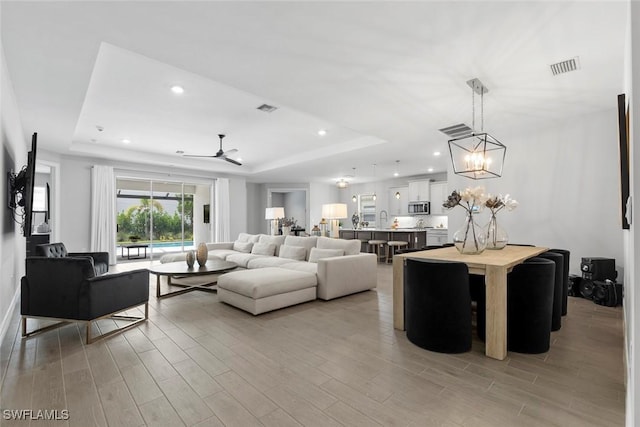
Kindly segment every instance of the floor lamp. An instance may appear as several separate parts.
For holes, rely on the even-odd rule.
[[[284,207],[272,207],[270,208],[266,208],[265,213],[265,220],[271,220],[270,233],[272,235],[278,235],[278,220],[285,217],[284,212]]]
[[[322,205],[322,217],[327,219],[331,221],[330,233],[330,237],[335,238],[339,238],[339,220],[344,219],[348,217],[347,210],[347,204],[337,203],[335,204],[326,204]]]

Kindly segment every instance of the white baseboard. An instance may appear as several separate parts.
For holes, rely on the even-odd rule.
[[[17,299],[19,298],[21,287],[17,286],[16,290],[6,313],[0,325],[0,343],[2,343],[4,339],[14,313],[16,307]]]

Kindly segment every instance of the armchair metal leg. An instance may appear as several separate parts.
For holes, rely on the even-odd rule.
[[[148,318],[148,302],[144,304],[144,317],[134,316],[124,316],[113,313],[94,319],[86,321],[78,320],[72,320],[33,316],[22,316],[22,337],[28,337],[39,333],[48,331],[73,322],[79,321],[86,324],[86,344],[90,344],[97,341],[125,331],[147,320]],[[100,335],[95,336],[91,336],[91,332],[92,322],[106,318],[110,318],[114,320],[121,320],[130,321],[131,323]],[[35,330],[27,333],[27,317],[54,320],[58,320],[58,322]],[[117,313],[131,309],[137,306],[133,306],[126,309],[117,311]]]
[[[27,332],[27,316],[22,316],[22,337],[27,337],[44,332],[55,329],[70,323],[69,321],[60,321],[45,327],[39,328],[34,330],[30,332]],[[59,319],[54,319],[57,320]]]
[[[115,314],[111,314],[95,319],[90,320],[86,322],[86,344],[91,344],[97,341],[114,335],[125,331],[136,326],[141,323],[146,321],[148,318],[148,302],[144,304],[144,317],[130,316],[124,316]],[[131,321],[131,323],[103,334],[95,336],[91,336],[91,330],[92,322],[106,318],[110,318],[114,320],[120,320]]]

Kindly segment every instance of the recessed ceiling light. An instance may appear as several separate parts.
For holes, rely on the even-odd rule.
[[[393,176],[396,177],[400,176],[399,175],[399,172],[394,172]]]
[[[436,151],[432,154],[435,156],[439,156],[442,154],[438,151]]]
[[[432,172],[435,170],[432,168],[428,168],[427,170],[428,172]]]
[[[182,94],[184,93],[184,89],[183,87],[178,85],[175,85],[171,87],[171,91],[175,94]]]
[[[319,136],[325,136],[327,133],[328,132],[324,129],[319,129],[321,130],[317,130],[319,131],[317,132]]]
[[[131,141],[128,139],[122,139],[121,142],[125,144],[129,144]]]

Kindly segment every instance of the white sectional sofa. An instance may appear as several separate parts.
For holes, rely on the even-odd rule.
[[[377,283],[377,263],[375,254],[360,253],[361,242],[357,240],[330,239],[325,237],[271,236],[262,234],[254,235],[240,233],[236,242],[208,243],[209,257],[216,257],[237,263],[240,269],[222,275],[218,281],[218,294],[221,300],[256,314],[304,301],[291,297],[287,288],[270,283],[275,281],[285,283],[290,281],[282,280],[290,276],[292,289],[300,293],[301,281],[307,289],[310,284],[309,280],[314,274],[317,287],[314,298],[310,298],[310,289],[304,290],[305,300],[318,298],[327,300],[375,288]],[[266,296],[259,290],[264,281],[264,289],[269,289],[269,304],[248,304],[246,300],[241,304],[236,303],[240,299],[258,299]],[[165,254],[161,259],[162,263],[185,260],[186,254]],[[265,269],[264,275],[244,273],[243,270]],[[238,296],[236,290],[244,294]],[[307,275],[292,272],[301,272]]]

